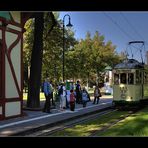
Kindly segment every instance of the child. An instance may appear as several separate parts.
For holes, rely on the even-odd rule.
[[[70,110],[73,111],[74,111],[75,107],[75,98],[74,93],[72,88],[70,91]]]
[[[83,107],[86,107],[86,105],[89,99],[88,98],[88,94],[85,88],[85,86],[82,91],[82,99]]]

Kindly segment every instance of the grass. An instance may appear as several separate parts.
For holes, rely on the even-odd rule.
[[[101,134],[101,136],[148,136],[148,107],[145,108],[137,113],[134,114],[122,121],[112,127],[111,126],[108,130]]]
[[[45,100],[45,98],[44,93],[40,93],[40,100]],[[27,93],[23,93],[23,100],[27,100]]]
[[[99,130],[104,127],[109,125],[109,123],[111,123],[115,121],[119,118],[124,117],[126,114],[127,116],[127,111],[118,111],[120,112],[115,111],[115,112],[107,114],[101,117],[98,117],[98,119],[92,120],[88,122],[82,124],[78,124],[75,126],[71,128],[68,128],[63,131],[56,132],[55,134],[51,135],[52,136],[73,136],[77,137],[84,136],[89,136],[89,135],[97,130]]]
[[[148,106],[140,111],[131,115],[123,120],[122,120],[111,126],[106,130],[102,132],[97,131],[109,125],[120,118],[125,116],[126,114],[127,116],[127,111],[116,111],[103,116],[98,118],[99,119],[93,120],[83,124],[79,124],[71,128],[65,129],[64,131],[60,131],[50,136],[76,136],[88,136],[92,133],[96,131],[96,136],[139,136],[143,137],[144,136],[148,136]]]

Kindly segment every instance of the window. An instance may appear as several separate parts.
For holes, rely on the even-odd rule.
[[[120,76],[121,83],[126,84],[127,82],[126,77],[126,73],[121,73]]]
[[[132,73],[128,73],[128,84],[134,84],[134,74]]]
[[[114,84],[117,85],[119,84],[119,74],[114,74]]]
[[[144,83],[147,84],[148,84],[148,72],[144,72]]]
[[[140,84],[142,79],[142,75],[141,71],[137,70],[136,71],[136,84]]]

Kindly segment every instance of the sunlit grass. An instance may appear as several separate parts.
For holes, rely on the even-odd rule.
[[[148,136],[148,107],[144,109],[143,110],[138,112],[138,113],[133,114],[132,116],[128,117],[124,120],[113,126],[108,129],[108,130],[101,134],[98,133],[99,137],[100,135],[103,136]]]
[[[148,136],[148,107],[147,107],[142,110],[136,113],[131,115],[125,119],[120,121],[118,120],[126,116],[127,115],[127,111],[118,111],[111,113],[108,114],[98,118],[99,119],[92,120],[88,122],[83,124],[79,124],[71,128],[65,129],[64,131],[60,131],[50,136],[87,136],[91,135],[93,132],[97,132],[95,136]],[[115,121],[118,121],[117,124],[112,124],[112,126],[106,130],[102,131],[103,132],[97,131],[111,125],[111,123],[117,122]]]
[[[111,123],[115,121],[117,121],[117,119],[122,117],[126,115],[128,113],[125,111],[121,111],[117,112],[118,111],[111,113],[105,115],[101,117],[98,117],[98,119],[92,120],[83,124],[79,124],[71,128],[68,128],[63,131],[56,132],[55,134],[51,135],[52,136],[88,136],[94,132],[101,129],[102,128],[109,125]]]
[[[40,93],[40,100],[45,100],[45,98],[44,93]],[[23,93],[23,100],[27,100],[27,93]]]

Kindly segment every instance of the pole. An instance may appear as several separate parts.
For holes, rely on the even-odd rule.
[[[70,16],[67,14],[63,17],[63,83],[65,81],[65,22],[64,21],[66,16],[68,16],[69,18],[69,22],[66,26],[68,27],[72,27],[72,24],[70,22]]]
[[[65,38],[64,34],[65,28],[64,21],[64,17],[63,20],[63,83],[65,80],[65,70],[64,72],[65,68],[64,70],[65,64]]]

